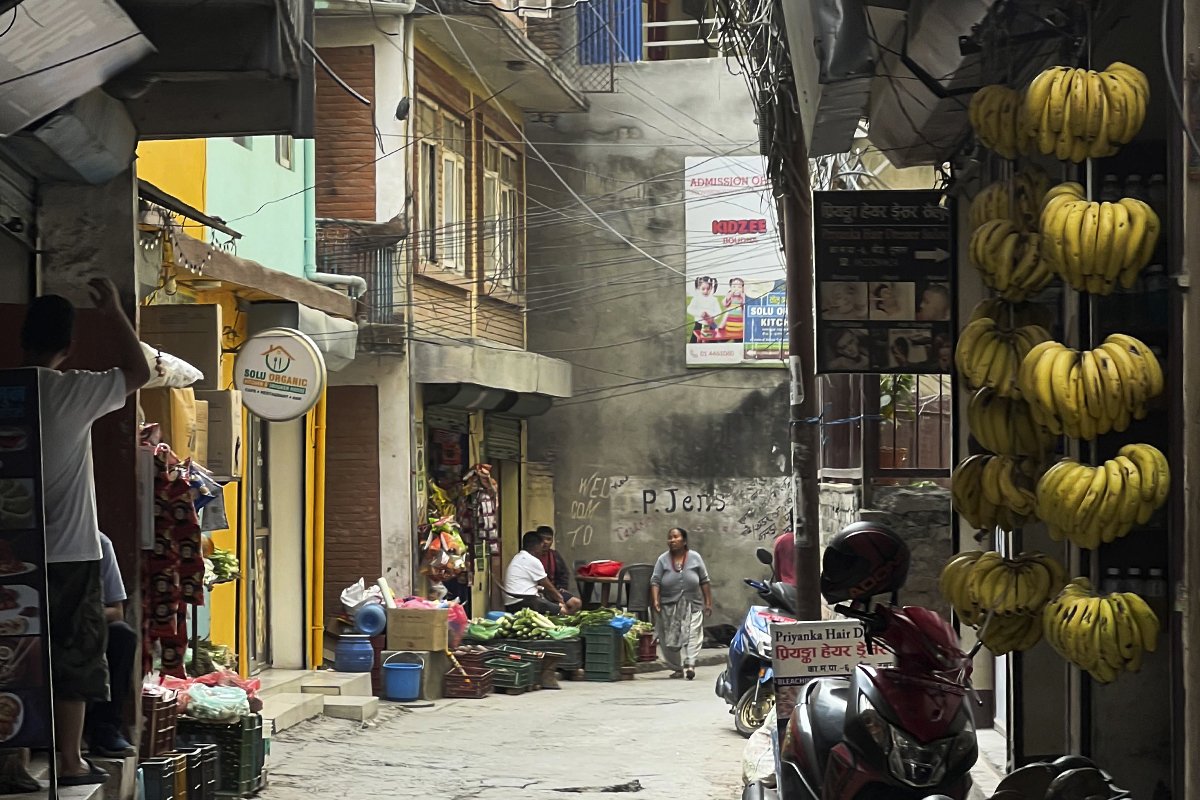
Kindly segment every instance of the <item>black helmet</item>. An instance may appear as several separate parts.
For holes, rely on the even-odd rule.
[[[869,599],[873,596],[896,593],[905,582],[910,564],[910,551],[906,544],[889,527],[873,522],[860,522],[849,525],[831,539],[824,552],[821,577],[821,592],[828,603]]]

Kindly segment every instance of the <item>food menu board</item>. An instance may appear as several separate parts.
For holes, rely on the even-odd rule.
[[[46,603],[47,579],[43,508],[38,376],[35,369],[0,370],[0,747],[52,748],[50,661]]]
[[[952,310],[955,257],[952,208],[939,191],[838,191],[814,193],[814,245],[817,311],[817,372],[822,373],[951,373],[953,356]]]

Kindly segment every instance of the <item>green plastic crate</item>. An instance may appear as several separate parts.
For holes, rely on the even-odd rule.
[[[502,688],[520,688],[533,686],[536,668],[534,663],[507,658],[494,658],[487,661],[486,666],[493,671],[493,685]]]
[[[227,797],[246,797],[261,788],[265,757],[262,717],[256,714],[243,717],[236,723],[218,723],[181,717],[178,723],[177,742],[191,746],[214,743],[218,749],[217,795]]]

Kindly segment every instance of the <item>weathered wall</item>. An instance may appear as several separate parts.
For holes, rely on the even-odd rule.
[[[860,519],[880,522],[889,526],[909,545],[912,559],[908,580],[900,599],[903,604],[924,606],[936,610],[949,620],[949,607],[941,598],[938,588],[938,577],[942,567],[953,551],[950,491],[937,486],[917,487],[877,487],[873,494],[871,507],[860,510]]]
[[[618,66],[617,93],[589,95],[590,111],[530,124],[526,135],[605,222],[655,258],[651,260],[610,231],[576,201],[536,156],[530,157],[527,180],[530,190],[528,326],[530,349],[575,363],[575,396],[529,422],[530,460],[549,463],[554,475],[555,522],[567,561],[612,558],[628,563],[653,561],[665,548],[665,535],[672,525],[687,528],[713,574],[717,613],[712,623],[737,623],[753,595],[740,580],[765,574],[753,552],[783,530],[787,517],[787,375],[772,369],[686,370],[685,363],[684,157],[757,152],[754,111],[742,78],[729,75],[724,59]]]
[[[860,503],[859,489],[856,485],[839,483],[823,483],[820,487],[820,518],[819,522],[822,546],[826,544],[832,536],[848,525],[860,520]]]

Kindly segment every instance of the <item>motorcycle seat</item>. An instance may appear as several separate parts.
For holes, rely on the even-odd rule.
[[[835,746],[842,742],[850,692],[849,682],[823,680],[813,681],[814,687],[809,694],[808,711],[813,737],[814,752],[816,756],[816,761],[823,773],[830,753]]]

